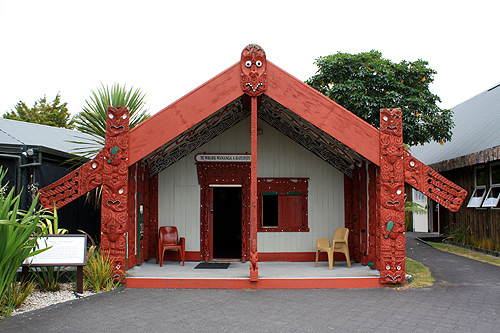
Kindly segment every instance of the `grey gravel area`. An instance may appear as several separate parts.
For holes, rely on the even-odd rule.
[[[19,308],[15,309],[10,315],[13,316],[21,314],[26,312],[35,310],[47,307],[56,304],[73,300],[84,297],[87,297],[95,294],[96,292],[86,291],[82,294],[77,294],[75,293],[73,284],[69,283],[61,283],[61,290],[56,292],[46,291],[34,291]]]

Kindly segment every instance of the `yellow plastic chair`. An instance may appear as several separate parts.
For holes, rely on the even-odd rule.
[[[345,228],[337,228],[335,231],[332,242],[332,246],[330,246],[329,239],[317,239],[316,252],[316,256],[315,267],[317,267],[319,254],[319,251],[323,251],[327,252],[328,256],[329,264],[329,269],[332,270],[334,263],[334,252],[341,252],[345,254],[347,265],[350,269],[351,266],[349,252],[348,243],[348,239],[349,229]]]

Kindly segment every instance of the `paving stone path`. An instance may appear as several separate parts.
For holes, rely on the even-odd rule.
[[[487,264],[439,251],[417,241],[413,232],[407,235],[407,256],[423,263],[430,268],[436,282],[432,287],[398,291],[390,288],[372,289],[316,290],[177,290],[128,289],[6,319],[0,323],[0,332],[211,332],[437,332],[500,332],[500,267]]]

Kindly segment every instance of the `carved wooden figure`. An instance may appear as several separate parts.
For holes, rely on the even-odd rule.
[[[103,150],[104,156],[104,168],[102,178],[101,219],[101,250],[109,252],[110,257],[114,259],[116,269],[124,271],[125,267],[127,221],[128,217],[127,210],[128,180],[129,112],[127,107],[109,107],[106,128],[105,146]]]
[[[260,96],[267,88],[267,66],[266,55],[263,49],[259,46],[255,44],[250,44],[244,48],[241,55],[241,86],[243,91],[250,96]]]
[[[380,179],[379,185],[380,189],[379,196],[380,200],[379,213],[379,223],[380,229],[378,234],[380,250],[380,273],[381,283],[404,283],[405,279],[405,227],[404,182],[403,149],[402,117],[400,109],[382,109],[380,116]]]
[[[251,200],[250,215],[251,226],[250,237],[250,281],[258,281],[258,264],[257,241],[257,160],[257,97],[263,94],[267,88],[267,64],[266,55],[263,49],[259,46],[255,44],[250,44],[242,50],[240,66],[241,68],[241,87],[244,93],[251,96],[251,166],[250,189],[250,202]]]
[[[125,269],[126,235],[127,217],[128,171],[129,112],[127,107],[108,107],[105,146],[97,156],[60,180],[40,190],[40,201],[43,207],[50,209],[54,206],[59,208],[81,196],[102,184],[101,213],[101,249],[108,252],[115,263],[115,268],[123,273]]]

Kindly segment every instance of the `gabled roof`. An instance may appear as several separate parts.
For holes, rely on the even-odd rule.
[[[343,172],[349,174],[354,164],[359,163],[364,158],[379,166],[379,131],[355,115],[267,60],[267,74],[268,88],[259,101],[259,117]],[[130,131],[129,166],[144,158],[149,163],[151,175],[157,173],[249,115],[248,101],[241,88],[240,81],[240,64],[239,62],[156,114]]]
[[[492,148],[500,146],[500,83],[492,88],[477,95],[450,109],[454,112],[453,119],[455,125],[453,132],[452,140],[442,145],[435,142],[428,143],[422,146],[416,146],[411,149],[413,155],[418,158],[423,162],[431,166],[438,171],[448,170],[484,162],[491,158],[496,159],[500,158],[498,152],[492,155]]]
[[[78,131],[32,123],[0,118],[0,145],[17,146],[35,146],[70,154],[74,153],[74,149],[82,146],[68,141],[80,141],[82,137],[89,138],[89,136]]]

